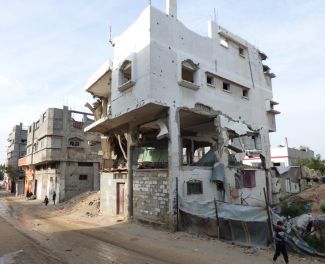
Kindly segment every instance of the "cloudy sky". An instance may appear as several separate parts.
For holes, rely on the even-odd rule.
[[[83,106],[86,101],[91,101],[91,97],[84,91],[84,85],[89,76],[107,59],[112,56],[112,47],[108,44],[109,36],[109,28],[111,24],[113,36],[121,33],[134,21],[148,4],[149,0],[88,0],[31,0],[27,1],[19,0],[3,1],[0,10],[0,122],[0,164],[5,161],[6,138],[14,125],[21,122],[27,125],[36,120],[46,108],[67,105],[76,110],[86,110]],[[283,0],[274,1],[258,0],[178,0],[178,18],[189,28],[202,35],[207,35],[207,21],[213,19],[214,7],[217,11],[218,23],[232,32],[248,40],[268,55],[267,63],[277,75],[273,82],[274,99],[280,102],[278,109],[283,113],[277,117],[278,131],[270,136],[273,147],[280,144],[286,136],[290,146],[307,145],[325,158],[325,141],[323,137],[325,125],[321,117],[325,110],[325,73],[325,35],[324,31],[325,19],[325,0]],[[165,0],[152,0],[152,5],[163,10],[165,5]]]

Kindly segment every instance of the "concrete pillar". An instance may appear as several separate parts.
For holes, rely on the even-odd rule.
[[[65,179],[67,170],[66,165],[67,167],[67,163],[61,161],[60,164],[59,169],[60,167],[60,175],[58,179],[57,193],[59,202],[63,202],[65,199]]]
[[[166,0],[166,14],[167,14],[172,17],[177,18],[177,0]]]
[[[96,191],[100,190],[100,176],[99,167],[99,163],[93,163],[93,190]]]
[[[127,135],[127,165],[128,169],[127,184],[127,217],[130,221],[133,217],[133,176],[134,170],[136,166],[136,157],[134,149],[135,151],[136,140],[134,134],[134,127],[130,125]]]
[[[179,117],[179,113],[175,105],[169,108],[169,135],[168,156],[168,160],[169,182],[169,222],[170,228],[174,231],[176,231],[177,225],[177,211],[178,207],[177,202],[177,189],[176,185],[179,178],[180,170],[180,153],[182,153],[180,150],[180,136]]]
[[[218,32],[218,25],[213,21],[209,21],[208,24],[208,36],[213,39],[215,40],[219,39]]]
[[[269,134],[268,130],[263,128],[263,129],[260,130],[260,134],[262,146],[262,154],[265,158],[265,162],[266,168],[265,172],[266,182],[267,195],[269,200],[269,202],[271,205],[273,201],[272,197],[273,189],[272,179],[271,176],[270,169],[272,165],[271,159],[270,146]]]

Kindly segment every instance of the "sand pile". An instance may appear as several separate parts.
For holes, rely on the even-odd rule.
[[[92,217],[100,215],[100,192],[91,192],[89,191],[76,196],[65,202],[61,203],[56,206],[56,210],[60,211],[62,213],[74,214],[76,215]]]

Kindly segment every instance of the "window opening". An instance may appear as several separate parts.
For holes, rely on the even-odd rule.
[[[213,86],[214,84],[214,78],[212,76],[208,75],[207,74],[206,79],[207,84]]]
[[[256,187],[255,171],[245,170],[243,173],[243,184],[245,188],[252,188]]]
[[[225,82],[223,82],[223,91],[230,92],[230,84]]]
[[[193,83],[197,82],[196,81],[196,76],[195,76],[197,72],[198,68],[198,64],[194,64],[192,60],[186,60],[182,62],[182,80]]]
[[[78,138],[72,138],[70,139],[69,140],[69,146],[75,147],[79,147],[81,144],[81,142],[82,140]]]
[[[79,180],[87,180],[88,176],[89,175],[79,175]]]
[[[244,48],[239,47],[238,51],[239,49],[239,55],[243,57],[245,56],[244,52]]]
[[[182,79],[189,82],[194,83],[194,71],[190,69],[183,67],[182,68]]]
[[[40,121],[38,120],[35,124],[35,129],[38,129],[39,127]]]
[[[127,81],[131,81],[132,75],[132,62],[127,60],[128,61],[125,61],[122,65],[120,70],[121,74],[121,85],[124,85],[122,84],[129,82]]]
[[[81,167],[92,167],[93,165],[93,163],[91,162],[78,162],[78,166]]]
[[[187,184],[187,195],[198,194],[202,194],[203,192],[203,190],[202,181],[198,180],[191,180],[193,181],[188,181]]]
[[[243,89],[242,92],[242,96],[246,98],[248,98],[248,90],[247,89]]]

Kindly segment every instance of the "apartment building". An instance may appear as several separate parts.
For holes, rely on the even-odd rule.
[[[269,133],[276,130],[275,115],[279,113],[275,108],[272,92],[272,80],[275,76],[265,62],[267,56],[247,41],[230,32],[213,21],[208,22],[208,36],[202,36],[188,29],[177,17],[177,0],[166,0],[166,13],[149,5],[134,23],[120,35],[112,39],[115,54],[89,80],[85,88],[97,101],[87,105],[94,113],[96,121],[87,127],[84,131],[101,133],[102,155],[103,165],[101,169],[101,210],[108,215],[119,215],[176,228],[179,221],[179,215],[185,203],[199,202],[201,207],[216,200],[240,205],[244,198],[249,205],[265,206],[263,188],[267,189],[268,199],[271,199],[271,183],[266,169],[271,166],[269,147]],[[242,164],[246,155],[263,158],[263,170]],[[199,214],[192,205],[193,212]]]
[[[19,194],[23,194],[24,178],[24,174],[22,169],[18,165],[18,160],[26,154],[27,131],[25,127],[24,129],[22,122],[18,125],[15,125],[9,135],[7,141],[7,158],[5,164],[6,167],[10,166],[13,170],[17,172],[16,181],[9,178],[7,174],[5,174],[4,179],[4,183],[6,190]]]
[[[25,193],[30,192],[36,195],[37,199],[43,199],[46,195],[51,197],[54,191],[56,192],[58,201],[61,202],[85,191],[99,190],[99,163],[98,152],[100,148],[100,136],[96,133],[86,133],[82,130],[93,122],[93,118],[92,114],[71,110],[65,105],[62,109],[54,108],[49,108],[42,114],[38,120],[34,122],[28,127],[27,136],[27,148],[26,157],[19,159],[19,165],[25,170]]]
[[[287,138],[286,137],[285,142],[285,143],[276,147],[272,147],[270,151],[271,151],[271,161],[273,166],[276,167],[284,167],[293,166],[297,165],[296,162],[301,159],[310,159],[315,158],[315,154],[313,150],[312,150],[308,147],[304,146],[294,147],[289,147]],[[245,164],[253,166],[259,166],[261,165],[261,161],[258,156],[257,158],[251,157],[245,157],[244,162]]]

